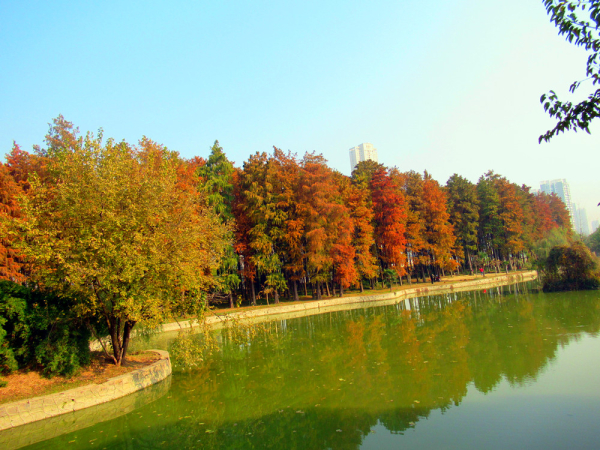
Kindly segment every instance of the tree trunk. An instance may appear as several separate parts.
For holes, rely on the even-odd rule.
[[[360,285],[360,292],[363,293],[364,293],[364,291],[363,280],[361,279],[359,283]]]
[[[329,290],[329,285],[326,281],[325,283],[326,290],[327,292],[327,296],[330,297],[331,297],[330,288]]]
[[[252,305],[255,306],[257,305],[256,300],[255,289],[254,282],[255,281],[251,280],[251,291],[252,301]]]
[[[295,301],[299,301],[299,298],[297,286],[297,281],[295,280],[293,280],[293,300]]]
[[[321,283],[319,282],[316,283],[317,296],[317,300],[321,300]]]
[[[121,319],[113,317],[107,319],[111,341],[113,349],[113,353],[112,357],[115,365],[120,366],[125,358],[130,338],[131,331],[133,328],[136,322],[132,321],[124,321],[122,333],[121,335]]]
[[[133,328],[136,322],[132,321],[126,321],[123,335],[122,356],[121,361],[124,361],[126,357],[129,343],[130,341],[130,337],[131,331]]]
[[[277,290],[275,290],[274,293],[274,303],[277,304],[279,303],[279,294]]]
[[[230,309],[233,309],[234,307],[233,299],[233,295],[230,291],[229,293],[229,305]]]
[[[340,297],[343,297],[344,293],[343,286],[340,282]]]

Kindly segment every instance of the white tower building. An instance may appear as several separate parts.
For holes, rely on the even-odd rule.
[[[355,168],[358,163],[363,161],[370,160],[378,162],[377,149],[370,143],[363,143],[359,145],[350,149],[349,151],[351,166],[351,172]]]

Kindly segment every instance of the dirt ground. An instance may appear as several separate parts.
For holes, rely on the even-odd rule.
[[[88,367],[82,368],[78,374],[70,378],[56,376],[52,378],[45,378],[40,373],[33,371],[17,371],[9,375],[0,377],[0,379],[7,382],[6,386],[0,388],[0,404],[13,402],[18,400],[50,394],[89,384],[100,384],[111,378],[127,373],[157,361],[161,357],[156,353],[150,352],[128,355],[122,366],[118,367],[105,358],[104,354],[100,352],[92,352],[92,362]]]

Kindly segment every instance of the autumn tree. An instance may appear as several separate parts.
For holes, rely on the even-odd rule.
[[[424,183],[421,174],[414,171],[410,171],[401,173],[396,169],[392,169],[390,175],[392,180],[396,186],[400,187],[406,199],[407,206],[406,211],[406,246],[408,273],[410,283],[410,272],[412,271],[418,276],[420,271],[421,276],[425,279],[425,270],[430,261],[429,256],[426,251],[424,211],[425,207],[423,199],[423,187]]]
[[[290,152],[284,153],[281,149],[274,147],[273,155],[270,159],[269,173],[275,193],[274,198],[279,212],[278,223],[274,225],[276,233],[276,248],[280,259],[283,263],[284,273],[294,301],[299,301],[298,284],[306,275],[304,260],[305,256],[304,224],[300,203],[300,180],[302,169],[295,155]]]
[[[510,262],[524,250],[523,233],[524,214],[523,209],[519,200],[519,187],[509,181],[503,176],[494,178],[500,201],[499,216],[502,226],[499,251],[503,259]]]
[[[564,228],[570,232],[572,229],[570,215],[568,210],[564,202],[553,192],[549,197],[549,203],[552,216],[552,219],[559,227]]]
[[[236,168],[233,175],[234,193],[233,214],[234,214],[236,226],[234,230],[235,234],[234,247],[235,252],[240,256],[240,274],[245,296],[249,286],[251,296],[250,301],[252,305],[256,305],[256,301],[255,280],[257,275],[256,266],[254,262],[250,233],[252,229],[253,225],[250,215],[245,206],[246,197],[245,196],[242,182],[243,178],[243,173],[241,169]]]
[[[453,250],[456,240],[452,226],[449,222],[449,214],[447,211],[447,199],[445,194],[437,182],[425,171],[423,186],[423,199],[424,207],[423,211],[424,225],[424,234],[426,245],[426,249],[430,257],[430,264],[442,270],[455,270],[457,266],[456,260],[453,257]]]
[[[400,277],[406,274],[406,221],[407,217],[405,197],[401,189],[393,183],[386,169],[380,167],[373,175],[371,179],[371,189],[373,204],[376,246],[383,270],[392,270]]]
[[[251,262],[254,266],[259,279],[263,282],[261,292],[267,296],[272,294],[277,303],[279,298],[279,293],[287,289],[287,285],[283,271],[283,263],[277,250],[277,242],[282,232],[275,227],[282,227],[286,213],[278,208],[273,183],[273,167],[269,157],[265,152],[253,154],[246,162],[240,174],[239,187],[242,198],[242,210],[248,220],[248,245],[251,256]]]
[[[372,160],[366,160],[358,163],[353,170],[351,176],[353,184],[358,187],[365,190],[369,188],[371,180],[375,172],[385,167],[383,165]]]
[[[302,170],[300,178],[299,191],[300,208],[304,222],[305,256],[307,275],[315,285],[317,298],[321,299],[321,289],[323,285],[328,289],[328,284],[334,265],[332,253],[338,230],[336,228],[342,220],[348,219],[348,214],[336,200],[337,193],[332,171],[327,165],[323,156],[312,153],[306,153],[302,160]],[[349,227],[349,222],[343,225]]]
[[[10,233],[9,228],[11,222],[20,219],[22,215],[18,200],[18,196],[22,194],[22,190],[10,173],[9,167],[0,162],[0,279],[10,280],[16,282],[23,282],[26,278],[23,269],[23,259],[15,247],[16,241],[20,237],[14,233]]]
[[[333,242],[331,252],[331,256],[333,264],[333,282],[338,284],[340,291],[340,296],[343,295],[345,289],[357,284],[360,280],[360,272],[357,268],[357,250],[354,244],[356,237],[364,237],[365,230],[356,230],[356,226],[360,219],[357,221],[348,204],[345,189],[351,189],[350,179],[338,172],[333,172],[333,181],[335,188],[333,199],[333,205],[329,211],[330,234],[332,234]],[[360,259],[361,263],[368,262],[366,255],[361,255]],[[362,266],[362,272],[368,271],[367,266]]]
[[[352,245],[355,251],[355,266],[358,273],[360,289],[362,293],[364,289],[362,279],[372,280],[376,278],[378,269],[377,264],[377,260],[373,252],[375,251],[375,243],[372,204],[370,200],[370,191],[368,185],[364,187],[359,184],[355,184],[354,180],[342,179],[340,183],[341,192],[344,198],[344,203],[349,209],[351,218],[353,222],[354,232],[352,240]]]
[[[552,213],[550,196],[545,193],[541,192],[534,196],[533,207],[535,212],[534,217],[535,222],[534,227],[534,241],[541,239],[551,230],[558,227],[558,224],[553,220]]]
[[[225,245],[226,230],[207,206],[203,195],[180,189],[177,169],[182,162],[176,153],[145,138],[134,148],[124,142],[118,143],[110,139],[103,143],[101,131],[98,136],[88,133],[84,138],[72,133],[63,141],[53,144],[53,135],[48,136],[49,147],[42,152],[48,157],[49,182],[42,183],[36,176],[32,181],[29,195],[22,197],[22,205],[27,221],[21,223],[19,231],[24,234],[20,249],[35,267],[35,281],[50,289],[76,299],[75,314],[89,321],[98,337],[106,329],[112,346],[111,357],[118,366],[125,358],[132,330],[139,323],[153,326],[180,314],[200,312],[205,305],[205,294],[215,284],[211,272],[217,267]]]

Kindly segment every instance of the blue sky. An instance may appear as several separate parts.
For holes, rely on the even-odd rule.
[[[382,163],[405,170],[428,171],[442,184],[455,172],[474,181],[490,169],[518,183],[537,188],[542,179],[567,178],[575,202],[586,208],[589,220],[600,219],[600,181],[598,177],[600,126],[592,126],[592,135],[571,133],[559,136],[548,144],[537,144],[537,137],[553,125],[538,102],[541,94],[551,89],[566,96],[571,82],[585,78],[586,52],[565,42],[548,19],[541,1],[508,0],[496,2],[470,0],[414,2],[400,1],[213,1],[209,2],[175,1],[88,1],[84,2],[0,0],[0,141],[3,154],[10,151],[13,140],[29,151],[34,144],[42,144],[50,121],[60,113],[84,131],[103,128],[106,136],[134,143],[145,135],[188,157],[205,156],[217,138],[230,159],[240,166],[253,152],[271,151],[273,145],[303,155],[307,150],[324,154],[331,166],[349,175],[348,149],[363,142],[374,143]]]

